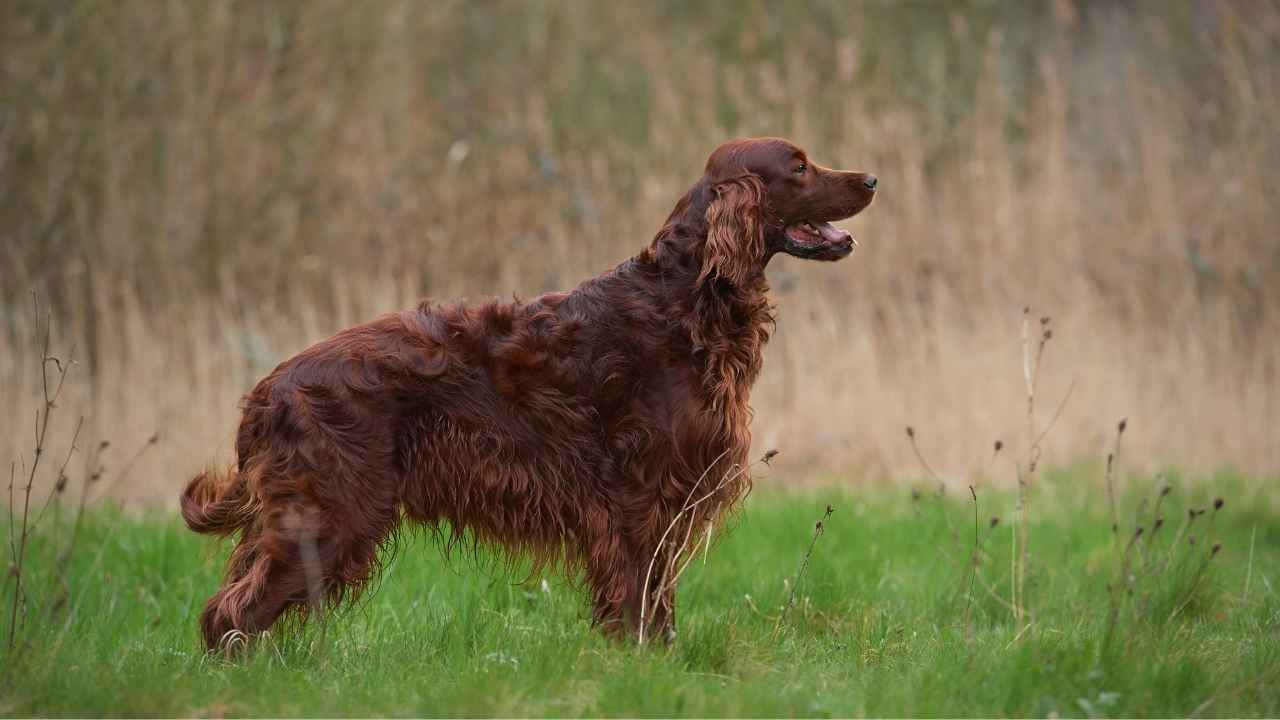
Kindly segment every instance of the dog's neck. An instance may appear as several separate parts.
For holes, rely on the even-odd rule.
[[[651,244],[630,261],[623,272],[631,274],[669,310],[669,316],[688,339],[695,361],[700,365],[704,390],[712,395],[714,404],[724,411],[746,411],[747,393],[757,377],[762,364],[763,351],[774,322],[773,309],[768,299],[768,287],[762,265],[742,283],[735,284],[718,277],[701,277],[703,250],[707,239],[706,200],[704,189],[697,185],[680,202]]]
[[[726,282],[718,276],[702,277],[709,227],[707,212],[712,200],[713,191],[705,178],[696,183],[678,202],[648,247],[644,248],[632,261],[639,267],[659,274],[675,283],[678,294],[688,297],[703,294],[713,295],[730,304],[739,304],[745,300],[748,305],[754,305],[755,296],[765,297],[768,290],[764,270],[773,253],[767,252],[763,261],[738,285]]]

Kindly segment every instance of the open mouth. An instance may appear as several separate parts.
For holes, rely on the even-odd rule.
[[[836,260],[851,254],[858,243],[847,231],[834,227],[830,222],[816,222],[807,220],[787,225],[784,230],[787,240],[786,252],[794,256],[806,258]]]

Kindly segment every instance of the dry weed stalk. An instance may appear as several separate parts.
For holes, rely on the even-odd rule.
[[[1023,311],[1021,339],[1026,400],[1026,417],[1028,444],[1025,466],[1017,465],[1018,501],[1014,516],[1014,544],[1011,561],[1012,608],[1015,620],[1021,627],[1019,636],[1028,628],[1029,618],[1026,596],[1026,581],[1030,556],[1029,517],[1031,492],[1043,449],[1043,442],[1055,425],[1072,394],[1075,384],[1073,379],[1048,424],[1038,433],[1035,410],[1039,378],[1046,348],[1053,336],[1052,319],[1048,314],[1039,319],[1040,334],[1033,354],[1030,328],[1031,308],[1027,305]]]
[[[945,522],[948,530],[952,537],[958,539],[958,535],[950,517],[942,503],[946,495],[946,484],[926,460],[917,443],[917,432],[913,426],[907,426],[906,433],[916,459],[928,475],[937,485],[936,499],[938,503],[937,507]],[[913,500],[919,500],[919,494],[913,491]]]
[[[1151,515],[1151,531],[1148,537],[1147,544],[1152,547],[1152,552],[1144,555],[1142,573],[1145,577],[1151,573],[1157,559],[1154,551],[1156,536],[1164,526],[1166,520],[1161,512],[1161,506],[1172,491],[1172,487],[1163,481],[1162,475],[1156,475],[1160,488],[1156,496]],[[1135,517],[1135,527],[1141,525],[1142,508],[1146,506],[1146,499],[1144,498]],[[1115,525],[1113,521],[1113,539],[1116,532]]]
[[[937,484],[937,492],[940,497],[946,495],[946,484],[932,468],[925,459],[918,446],[916,440],[916,433],[913,426],[909,426],[905,429],[915,456],[918,461],[928,474]]]
[[[1126,597],[1132,598],[1134,618],[1157,624],[1170,624],[1191,605],[1207,577],[1210,565],[1222,549],[1222,543],[1214,543],[1206,552],[1198,548],[1195,535],[1191,533],[1201,515],[1210,514],[1205,533],[1208,538],[1217,514],[1226,504],[1220,496],[1212,501],[1212,510],[1192,507],[1187,510],[1184,524],[1160,559],[1161,548],[1155,542],[1156,535],[1166,522],[1160,508],[1173,489],[1158,475],[1149,533],[1142,522],[1148,498],[1140,500],[1133,531],[1122,552],[1117,544],[1118,561],[1115,580],[1107,585],[1110,605],[1106,631],[1101,649],[1104,654],[1109,650],[1119,625],[1120,614]],[[1155,601],[1163,593],[1171,602],[1171,609],[1163,608]],[[1142,554],[1141,568],[1134,569],[1134,551]],[[1125,430],[1123,421],[1117,428],[1117,448],[1119,436]],[[1195,562],[1194,569],[1187,573],[1184,562]],[[1113,522],[1113,538],[1117,532]]]
[[[1123,592],[1129,588],[1131,550],[1144,534],[1144,528],[1139,525],[1135,530],[1125,548],[1120,564],[1119,575],[1110,587],[1110,608],[1106,633],[1104,637],[1103,648],[1109,647],[1118,619],[1121,599]]]
[[[970,492],[974,519],[973,545],[968,558],[969,576],[965,591],[966,602],[965,617],[965,627],[971,627],[970,623],[973,597],[973,588],[984,551],[980,533],[978,498],[975,485],[971,482],[967,487]],[[927,461],[917,443],[917,432],[913,426],[907,426],[906,432],[915,455],[920,464],[938,485],[939,511],[946,521],[948,530],[954,539],[959,543],[959,536],[952,524],[942,500],[945,493],[945,484]],[[991,457],[984,472],[989,474],[999,456],[1004,444],[1000,439],[993,442],[993,449]],[[988,537],[999,522],[999,517],[993,516],[989,522]],[[913,490],[912,496],[913,504],[919,501],[921,493]],[[997,597],[999,601],[1012,609],[1012,605]],[[987,588],[994,596],[994,589]]]
[[[970,624],[973,595],[973,587],[979,562],[979,539],[978,500],[975,488],[972,484],[967,487],[970,491],[973,507],[974,528],[973,549],[970,565],[970,573],[966,591],[965,626],[971,628]]]
[[[789,589],[788,599],[784,606],[777,622],[779,626],[785,621],[791,609],[794,605],[797,590],[805,574],[818,538],[822,535],[825,529],[825,522],[830,518],[834,511],[833,506],[827,504],[823,517],[816,522],[810,544],[803,557],[796,575]]]
[[[1113,451],[1107,456],[1105,477],[1112,523],[1112,531],[1113,535],[1117,534],[1119,529],[1117,505],[1116,504],[1114,483],[1115,469],[1119,462],[1121,441],[1127,426],[1127,419],[1121,419],[1118,424]]]
[[[969,488],[973,505],[974,521],[974,537],[969,580],[966,595],[965,626],[972,632],[971,620],[973,599],[973,588],[977,575],[978,568],[981,563],[983,554],[982,543],[979,538],[979,516],[978,498],[975,487],[972,483]],[[985,473],[989,474],[1003,448],[1002,440],[996,440],[993,444],[993,452]],[[998,516],[992,516],[989,522],[988,537],[998,524],[999,520]]]
[[[692,487],[681,508],[661,535],[645,574],[638,623],[638,643],[644,644],[651,594],[655,605],[660,602],[668,590],[673,588],[697,552],[689,552],[685,562],[677,568],[677,564],[689,549],[688,544],[695,526],[693,511],[704,502],[717,496],[718,492],[761,463],[769,463],[777,454],[778,450],[770,450],[755,461],[743,467],[734,466],[714,488],[695,500],[695,495],[710,472],[729,450],[727,448],[709,464]],[[668,546],[668,537],[685,520],[684,535],[679,545]],[[653,573],[659,555],[664,555],[664,564],[656,586],[650,591]],[[720,498],[718,505],[706,515],[712,518],[716,517],[723,506],[736,498]],[[712,528],[709,520],[705,533],[699,542],[711,543]]]
[[[1176,552],[1183,537],[1187,535],[1192,529],[1200,516],[1204,515],[1206,511],[1203,509],[1190,508],[1187,513],[1185,521],[1169,546],[1164,572],[1169,571],[1176,556]],[[1195,541],[1194,534],[1188,537],[1189,545],[1194,545]]]
[[[1205,576],[1209,563],[1218,555],[1222,548],[1222,543],[1215,543],[1204,557],[1198,566],[1191,585],[1187,590],[1181,600],[1167,618],[1166,622],[1171,622],[1191,603]]]
[[[105,466],[102,461],[102,455],[111,445],[110,441],[102,440],[93,446],[85,462],[84,476],[78,501],[75,517],[72,523],[71,534],[66,547],[59,555],[60,572],[72,555],[77,544],[85,513],[89,500],[90,490],[102,477],[106,470]]]
[[[1039,319],[1039,338],[1033,343],[1031,329],[1031,307],[1026,305],[1023,310],[1021,333],[1022,361],[1026,408],[1027,452],[1024,463],[1015,463],[1018,494],[1011,525],[1013,540],[1010,547],[1010,600],[1006,602],[1000,598],[1002,604],[1009,608],[1019,629],[1016,639],[1020,639],[1029,628],[1031,615],[1026,598],[1026,581],[1030,559],[1029,516],[1030,498],[1046,438],[1058,421],[1075,388],[1075,380],[1071,382],[1049,421],[1042,430],[1037,427],[1036,404],[1039,379],[1047,345],[1053,337],[1052,318],[1046,315]],[[967,590],[966,623],[969,616],[977,565],[980,561],[981,544],[979,539],[978,500],[975,486],[969,485],[974,517],[974,539]],[[921,466],[937,484],[939,499],[945,494],[945,484],[924,457],[917,443],[917,431],[909,425],[906,431],[912,450]],[[993,466],[1004,444],[997,439],[991,460]],[[953,537],[959,539],[944,508],[943,513]],[[913,492],[913,500],[919,500],[919,492]],[[993,517],[992,528],[998,522]]]
[[[1252,573],[1253,563],[1254,547],[1256,539],[1256,521],[1252,527],[1245,582],[1242,597],[1243,602],[1247,603],[1249,595]]]
[[[45,501],[41,508],[30,525],[31,529],[38,527],[51,507],[55,509],[55,517],[57,513],[56,508],[60,507],[60,500],[66,489],[69,482],[66,472],[66,468],[70,461],[74,452],[78,449],[77,443],[84,424],[85,417],[80,416],[73,432],[65,458],[57,470],[55,484],[53,490],[46,496]]]
[[[11,551],[13,555],[13,562],[9,570],[14,581],[7,648],[12,655],[17,633],[19,608],[22,603],[22,585],[28,538],[33,526],[30,522],[30,502],[37,472],[46,453],[50,420],[61,396],[67,376],[75,360],[64,361],[50,353],[50,341],[52,312],[46,312],[43,334],[40,330],[41,313],[38,297],[33,291],[32,299],[39,358],[43,404],[35,413],[34,454],[30,468],[25,468],[26,484],[23,493],[23,504],[20,524],[15,522],[13,495],[13,474],[11,466],[9,517]],[[66,486],[61,480],[83,423],[82,417],[78,424],[66,459],[59,470],[59,485]],[[56,381],[51,389],[49,367],[52,363],[56,370]],[[20,529],[15,539],[14,534],[15,523]]]
[[[1218,555],[1222,548],[1221,542],[1212,545],[1208,553],[1204,555],[1197,567],[1191,584],[1168,617],[1167,622],[1174,620],[1191,602],[1194,598],[1195,594],[1204,578],[1210,562]],[[1213,509],[1210,515],[1209,526],[1205,531],[1207,537],[1212,528],[1217,515],[1224,505],[1224,500],[1216,497],[1213,502]],[[1200,515],[1206,514],[1206,510],[1192,510],[1189,511],[1189,522]],[[1188,548],[1195,548],[1195,536],[1188,537]]]

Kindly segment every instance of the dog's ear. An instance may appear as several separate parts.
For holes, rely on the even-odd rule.
[[[718,277],[736,286],[744,285],[751,276],[759,271],[765,255],[763,207],[765,200],[765,188],[763,182],[754,174],[749,174],[718,183],[711,188],[713,196],[706,212],[708,230],[699,282]]]

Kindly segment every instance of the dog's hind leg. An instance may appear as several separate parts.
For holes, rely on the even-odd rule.
[[[206,603],[200,619],[201,633],[207,649],[214,650],[221,646],[231,647],[235,643],[238,634],[246,634],[253,630],[246,622],[246,611],[263,591],[272,559],[259,551],[258,544],[261,532],[257,527],[246,530],[231,555],[223,585]]]
[[[204,642],[209,650],[230,646],[239,635],[250,636],[269,630],[282,615],[292,609],[309,607],[313,609],[348,598],[368,581],[376,561],[379,547],[393,528],[392,522],[361,526],[358,532],[348,524],[338,523],[316,507],[295,502],[264,514],[260,525],[247,532],[233,553],[225,585],[207,603],[201,621]]]

